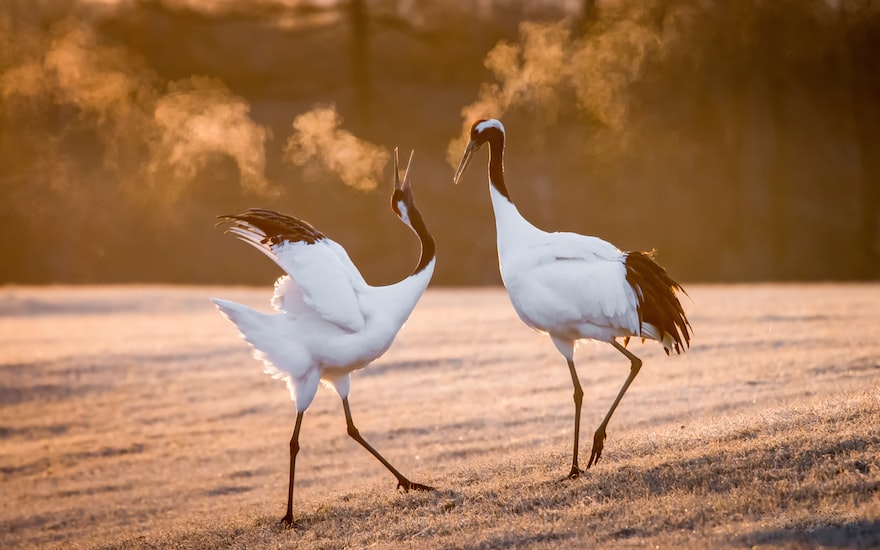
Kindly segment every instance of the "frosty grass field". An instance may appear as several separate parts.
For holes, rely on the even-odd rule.
[[[284,384],[265,376],[246,345],[207,299],[218,295],[266,310],[272,289],[140,286],[0,287],[0,548],[61,547],[295,547],[299,548],[384,547],[546,548],[587,546],[790,547],[877,547],[880,535],[880,284],[774,284],[770,285],[685,285],[691,297],[682,300],[695,330],[692,348],[682,357],[666,357],[657,343],[630,342],[630,348],[644,359],[644,367],[611,422],[602,460],[578,481],[561,481],[569,469],[573,406],[571,383],[564,361],[546,337],[528,330],[516,317],[502,289],[429,289],[386,356],[353,376],[351,406],[361,434],[410,479],[437,487],[435,493],[397,493],[393,477],[348,436],[338,396],[322,388],[303,423],[294,502],[294,529],[279,526],[286,498],[289,439],[295,413]],[[588,458],[592,434],[627,375],[628,362],[610,346],[588,343],[580,346],[576,359],[585,394],[580,455]]]

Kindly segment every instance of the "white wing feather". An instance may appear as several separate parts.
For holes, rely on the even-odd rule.
[[[358,289],[364,288],[368,286],[362,275],[352,261],[344,248],[333,240],[327,239],[322,240],[337,256],[341,264],[346,267],[346,271],[351,279],[352,285],[353,288]]]
[[[303,241],[296,242],[282,241],[272,245],[264,241],[265,235],[260,229],[246,222],[239,222],[240,226],[229,228],[230,232],[267,255],[289,275],[290,279],[280,278],[276,283],[276,291],[271,304],[277,309],[290,313],[298,312],[303,305],[313,310],[327,320],[350,332],[360,331],[364,326],[364,318],[359,301],[359,292],[366,288],[366,282],[343,249],[338,243],[324,237],[311,244]]]
[[[598,238],[568,233],[546,233],[542,242],[512,251],[503,258],[501,268],[503,277],[517,311],[526,323],[542,330],[565,333],[586,322],[599,327],[626,330],[634,334],[638,333],[637,297],[625,279],[626,269],[622,252],[611,244]]]
[[[341,258],[337,251],[341,246],[325,238],[313,243],[284,241],[271,246],[271,250],[277,259],[277,263],[288,273],[302,293],[303,300],[312,307],[325,319],[351,332],[362,330],[365,322],[358,295],[366,285],[363,278],[348,257]]]

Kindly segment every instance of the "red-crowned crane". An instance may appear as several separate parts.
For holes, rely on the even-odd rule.
[[[469,162],[484,144],[489,143],[489,190],[495,218],[500,272],[514,309],[525,324],[548,335],[567,361],[574,389],[575,414],[573,459],[569,477],[573,479],[583,473],[578,464],[578,441],[583,393],[574,364],[574,350],[579,339],[590,339],[609,343],[631,361],[629,376],[594,435],[588,469],[601,458],[608,423],[623,396],[639,372],[642,361],[625,347],[631,337],[658,340],[669,355],[670,349],[681,354],[690,341],[689,323],[676,294],[682,288],[646,252],[623,252],[611,244],[598,238],[567,232],[546,232],[534,226],[521,215],[511,198],[504,181],[503,158],[506,131],[499,120],[476,120],[471,127],[468,143],[452,181],[457,184]]]
[[[277,312],[267,314],[228,300],[212,299],[218,308],[237,328],[242,338],[252,346],[255,358],[264,362],[266,373],[286,381],[297,411],[290,447],[288,501],[283,523],[291,524],[295,465],[303,416],[314,398],[320,382],[335,389],[342,401],[348,434],[383,464],[398,479],[398,488],[405,490],[433,490],[428,486],[412,482],[396,469],[360,435],[352,419],[349,403],[350,373],[367,366],[388,349],[430,282],[436,263],[435,244],[415,203],[410,180],[411,153],[402,183],[399,179],[397,149],[394,154],[394,188],[391,200],[392,211],[421,239],[421,257],[414,271],[400,282],[385,286],[368,286],[342,246],[331,240],[305,221],[270,210],[249,209],[239,214],[219,216],[231,224],[227,231],[266,254],[286,272],[276,283],[271,304]]]

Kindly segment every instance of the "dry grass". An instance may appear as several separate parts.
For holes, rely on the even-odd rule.
[[[880,288],[876,285],[757,285],[749,286],[693,286],[688,310],[697,333],[694,348],[682,358],[665,358],[657,346],[633,347],[646,364],[611,424],[603,460],[579,481],[560,481],[569,468],[572,406],[568,373],[549,341],[520,325],[501,290],[431,290],[386,356],[353,379],[352,409],[362,434],[413,480],[438,486],[437,493],[397,494],[393,477],[346,436],[341,408],[334,394],[322,390],[304,422],[295,501],[295,530],[280,528],[286,489],[287,445],[294,415],[283,385],[264,376],[223,319],[207,304],[207,295],[218,295],[258,305],[268,298],[268,290],[141,287],[6,288],[0,297],[0,547],[294,547],[298,548],[381,547],[537,548],[566,546],[811,547],[875,547],[880,545]],[[586,345],[577,354],[586,394],[582,453],[588,453],[592,432],[626,375],[626,362],[609,346]]]

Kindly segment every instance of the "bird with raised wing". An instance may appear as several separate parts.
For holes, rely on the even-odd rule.
[[[393,156],[394,188],[391,198],[392,211],[420,238],[421,256],[413,272],[400,282],[385,286],[370,286],[364,279],[343,248],[306,222],[271,210],[249,209],[239,214],[219,216],[229,224],[227,231],[268,256],[286,273],[277,280],[271,304],[276,312],[264,313],[231,301],[216,298],[212,301],[237,328],[242,338],[252,346],[254,357],[263,362],[265,372],[286,382],[297,413],[290,444],[289,481],[286,513],[282,521],[288,524],[293,522],[292,508],[296,457],[299,450],[299,437],[304,414],[312,402],[320,382],[335,389],[342,401],[348,434],[384,465],[395,476],[402,490],[433,490],[428,486],[412,482],[395,468],[361,436],[353,421],[349,403],[350,373],[365,367],[386,352],[430,282],[436,264],[435,243],[415,203],[410,178],[412,154],[401,182],[399,177],[397,149]]]
[[[452,179],[457,184],[475,153],[485,144],[489,145],[488,175],[490,196],[495,218],[500,273],[515,311],[526,325],[548,335],[567,362],[574,388],[574,446],[570,478],[577,478],[582,472],[578,460],[578,443],[583,392],[574,363],[574,351],[579,340],[588,339],[609,343],[630,360],[630,374],[595,433],[587,468],[598,462],[602,455],[607,426],[620,401],[640,370],[642,361],[625,347],[631,337],[656,340],[662,344],[666,352],[682,353],[690,342],[689,322],[675,292],[685,292],[653,258],[651,252],[624,252],[600,238],[567,232],[546,232],[534,226],[521,215],[510,196],[504,180],[503,158],[506,134],[503,124],[496,119],[482,120],[472,123],[467,146]]]

